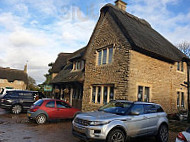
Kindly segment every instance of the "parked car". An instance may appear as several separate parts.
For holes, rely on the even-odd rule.
[[[14,91],[19,89],[10,89],[4,88],[0,88],[1,92],[0,90],[0,98],[4,97],[6,95],[7,91]]]
[[[105,140],[108,142],[124,142],[130,137],[146,136],[148,135],[152,136],[156,136],[157,140],[161,142],[168,142],[168,123],[167,114],[165,113],[160,105],[152,103],[138,102],[131,102],[123,100],[115,100],[102,107],[97,111],[78,114],[75,118],[72,123],[72,131],[73,135],[83,140]]]
[[[185,131],[181,132],[177,135],[176,142],[190,142],[190,127]]]
[[[35,120],[37,124],[43,124],[48,120],[55,119],[59,119],[74,118],[75,115],[80,112],[80,110],[72,107],[72,106],[65,102],[65,101],[53,99],[41,99],[37,101],[31,106],[32,107],[28,110],[27,115],[30,121],[31,120]]]
[[[18,114],[30,108],[30,107],[34,102],[40,98],[42,97],[40,96],[39,96],[37,91],[33,91],[19,90],[13,90],[11,91],[6,91],[6,94],[1,98],[0,99],[0,107],[4,109],[11,110],[12,113],[14,114]]]

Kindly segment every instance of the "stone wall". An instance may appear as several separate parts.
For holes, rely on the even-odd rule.
[[[13,82],[7,82],[9,81],[5,79],[1,79],[0,86],[0,88],[10,87],[16,89],[26,90],[27,85],[22,81],[18,81],[16,80]]]
[[[89,45],[88,46],[86,55],[85,74],[84,90],[83,95],[83,99],[82,110],[84,111],[95,110],[101,106],[98,104],[91,103],[91,86],[94,84],[99,84],[103,85],[108,84],[112,84],[114,85],[114,89],[115,99],[127,99],[128,74],[129,49],[130,47],[129,43],[127,42],[121,33],[117,26],[115,26],[111,18],[107,15],[104,16],[106,17],[101,17],[98,23],[95,31]],[[99,49],[107,46],[113,44],[114,48],[113,60],[111,64],[101,65],[96,65],[97,55],[97,49]]]
[[[155,59],[132,50],[130,50],[130,55],[129,78],[128,99],[132,101],[137,101],[138,85],[146,86],[150,87],[150,101],[153,102],[161,104],[166,112],[169,113],[173,113],[177,111],[177,91],[180,91],[185,93],[185,105],[187,105],[187,90],[184,86],[180,85],[183,84],[185,80],[186,82],[187,80],[187,66],[185,62],[184,65],[184,70],[183,72],[179,71],[177,71],[177,62],[176,64],[172,64],[159,60]]]

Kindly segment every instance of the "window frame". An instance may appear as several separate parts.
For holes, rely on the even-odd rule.
[[[91,88],[91,98],[90,103],[95,104],[99,104],[104,105],[110,102],[111,101],[110,96],[110,91],[112,87],[113,90],[113,95],[112,93],[113,97],[112,101],[113,100],[115,99],[115,93],[114,89],[115,91],[114,85],[92,85]],[[107,88],[106,102],[104,101],[105,99],[105,89]],[[92,101],[94,101],[93,96],[93,92],[95,95],[95,102]],[[94,91],[95,89],[95,93]]]
[[[84,69],[85,65],[85,61],[83,60],[76,60],[78,61],[73,61],[73,66],[72,71],[79,71]]]
[[[102,66],[110,64],[113,62],[114,58],[113,59],[115,50],[113,43],[112,45],[107,46],[103,48],[97,50],[96,53],[97,54],[96,61],[96,65],[98,66]],[[112,54],[110,54],[110,49],[112,49]],[[111,55],[111,59],[110,57]]]
[[[176,95],[177,93],[176,106],[179,110],[179,108],[185,108],[185,104],[186,106],[185,101],[185,92],[183,91],[177,91]]]
[[[141,84],[137,84],[137,93],[136,91],[137,96],[136,94],[137,99],[136,100],[140,102],[151,102],[151,86],[149,85]],[[140,101],[139,94],[139,88],[142,87],[142,90],[141,99]],[[146,92],[146,88],[148,88],[148,95],[145,94]],[[149,101],[145,101],[145,95],[147,96],[146,99],[147,100]]]

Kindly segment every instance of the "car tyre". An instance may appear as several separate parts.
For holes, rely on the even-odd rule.
[[[14,114],[20,114],[22,111],[22,106],[17,104],[18,105],[13,105],[11,109],[11,112]]]
[[[169,138],[168,130],[168,126],[164,124],[162,124],[159,129],[158,132],[157,136],[156,137],[158,142],[168,142],[168,136]]]
[[[122,133],[124,132],[119,129],[115,129],[113,130],[108,134],[106,142],[125,142],[126,141],[126,137],[124,133]]]
[[[36,123],[38,124],[42,124],[46,123],[47,118],[45,114],[39,114],[36,118]]]

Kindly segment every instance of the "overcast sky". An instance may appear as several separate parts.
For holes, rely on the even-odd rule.
[[[54,62],[60,52],[72,52],[86,45],[91,35],[99,16],[100,8],[107,3],[114,3],[114,0],[0,0],[0,66],[5,67],[9,67],[17,69],[24,69],[24,65],[28,63],[28,74],[35,79],[37,83],[42,83],[45,79],[43,75],[48,72],[48,63]],[[160,33],[175,45],[184,41],[190,42],[190,0],[123,0],[128,3],[127,11],[132,14],[148,21],[152,26],[156,30]]]

